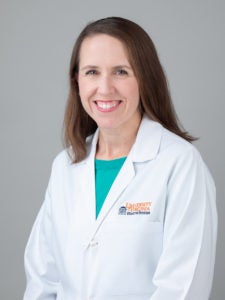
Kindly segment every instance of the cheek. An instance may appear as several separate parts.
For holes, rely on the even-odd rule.
[[[81,101],[81,103],[84,109],[86,110],[87,106],[87,88],[85,83],[81,81],[79,81],[78,86],[79,94]]]
[[[91,92],[93,89],[93,88],[90,84],[83,80],[80,80],[78,84],[79,92],[82,102],[85,101],[87,101],[87,99],[91,93]]]
[[[127,84],[125,88],[126,92],[126,93],[131,100],[132,98],[132,102],[137,103],[135,102],[139,102],[140,96],[139,92],[139,88],[136,82],[132,82],[129,84]]]

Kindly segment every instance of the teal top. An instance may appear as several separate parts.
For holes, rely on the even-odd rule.
[[[97,218],[100,211],[109,191],[114,181],[122,166],[126,159],[126,156],[121,158],[110,160],[103,160],[95,159],[95,183],[96,205],[96,218]]]

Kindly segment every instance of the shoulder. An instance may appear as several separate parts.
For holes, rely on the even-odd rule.
[[[159,154],[168,160],[170,160],[172,164],[173,172],[174,173],[178,172],[179,174],[183,173],[188,172],[193,175],[194,174],[198,174],[198,176],[208,176],[212,179],[211,173],[196,146],[175,134],[164,128],[163,127],[160,149]]]
[[[63,150],[57,154],[53,161],[52,166],[53,169],[61,167],[69,167],[72,163],[72,159],[71,154],[72,156],[71,148],[68,148]]]
[[[196,147],[196,146],[177,135],[164,128],[163,127],[162,136],[160,150],[160,152],[162,156],[164,155],[173,162],[174,166],[180,166],[181,168],[188,167],[200,167],[204,169],[206,168],[206,165],[202,158],[202,157],[199,151]]]
[[[53,169],[69,169],[77,165],[83,164],[84,163],[86,159],[78,163],[73,163],[74,157],[74,153],[72,148],[71,146],[69,147],[64,149],[56,155],[57,156],[53,159],[52,168]],[[87,157],[88,157],[92,147],[93,136],[94,138],[95,134],[94,134],[87,137],[86,142]]]
[[[135,152],[136,156],[142,157],[143,159],[148,158],[152,159],[153,158],[165,157],[169,161],[176,159],[174,158],[182,157],[186,155],[190,155],[190,153],[194,153],[200,157],[199,153],[195,146],[181,137],[175,134],[164,127],[158,122],[152,120],[145,116],[144,116],[139,130],[136,142]]]
[[[191,152],[197,153],[200,155],[196,147],[191,143],[187,141],[183,138],[177,135],[163,127],[162,128],[162,133],[160,147],[160,151],[165,152],[163,151],[168,151],[172,153],[174,154],[172,155],[184,155],[188,153],[193,153]]]

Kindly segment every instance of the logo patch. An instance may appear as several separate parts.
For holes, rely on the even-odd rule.
[[[146,214],[150,214],[151,202],[145,202],[131,203],[127,202],[125,206],[121,206],[119,209],[118,214],[121,215],[133,215]]]

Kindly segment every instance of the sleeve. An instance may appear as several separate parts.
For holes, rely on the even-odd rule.
[[[191,149],[179,159],[169,179],[166,209],[164,221],[163,251],[158,264],[153,278],[153,282],[157,288],[149,300],[205,300],[209,299],[213,276],[216,246],[217,226],[217,216],[215,196],[215,187],[211,176],[201,157],[196,149]]]
[[[23,300],[50,300],[57,299],[57,290],[59,286],[59,278],[57,269],[52,250],[52,235],[51,204],[51,194],[50,187],[51,183],[49,183],[46,193],[44,202],[40,210],[32,229],[25,251],[25,255],[24,259],[27,282],[26,288]]]

